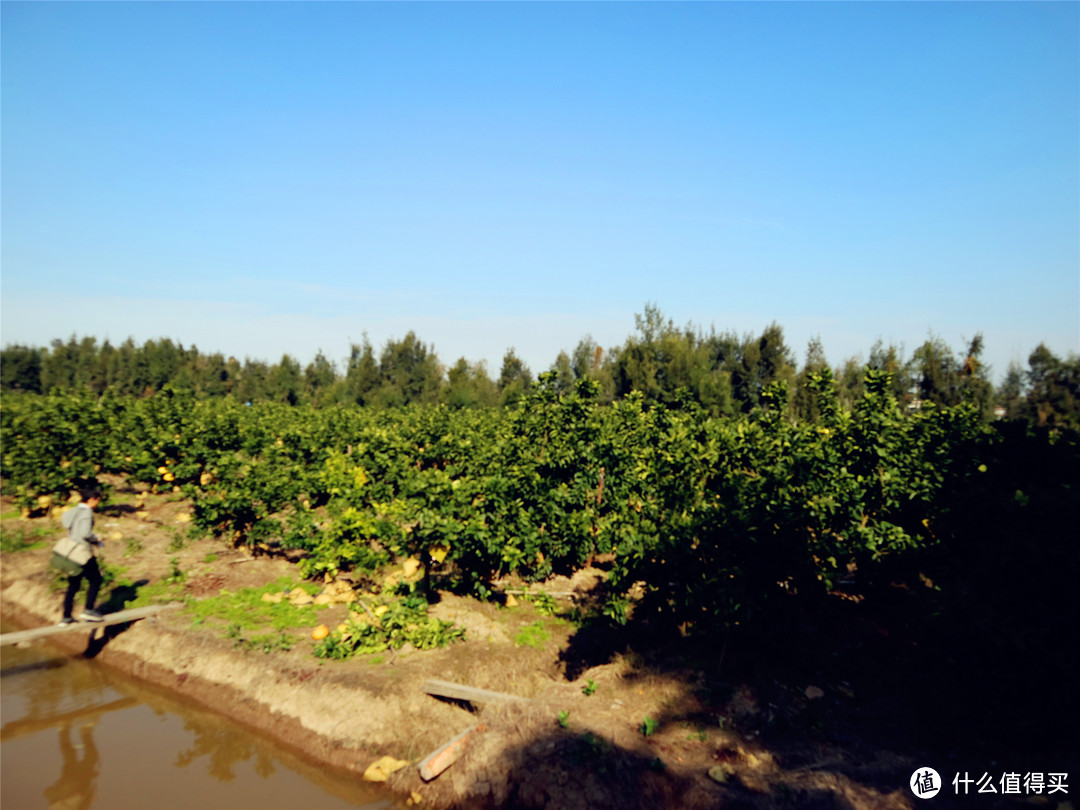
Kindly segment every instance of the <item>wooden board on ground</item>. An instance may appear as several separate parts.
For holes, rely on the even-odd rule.
[[[427,679],[424,685],[424,692],[436,696],[459,700],[484,703],[506,701],[527,701],[527,698],[489,690],[476,688],[436,679]]]
[[[461,757],[464,752],[467,742],[471,735],[484,729],[483,723],[469,728],[438,748],[424,759],[418,766],[421,778],[425,781],[430,781],[443,772]]]
[[[90,622],[80,621],[72,624],[62,625],[55,625],[8,633],[0,635],[0,647],[34,640],[58,634],[91,630],[97,627],[112,625],[134,621],[154,615],[163,611],[181,607],[183,603],[177,602],[153,605],[112,613],[104,614],[102,622]]]

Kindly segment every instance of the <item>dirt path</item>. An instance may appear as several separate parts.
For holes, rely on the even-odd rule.
[[[569,667],[566,651],[574,626],[556,617],[539,615],[531,603],[501,606],[442,594],[432,613],[467,629],[466,641],[446,648],[331,661],[314,658],[310,627],[287,630],[292,649],[245,649],[218,624],[196,623],[187,609],[109,629],[57,637],[56,644],[167,688],[271,736],[318,762],[359,775],[385,754],[410,764],[391,775],[388,784],[405,802],[419,800],[425,807],[672,808],[828,806],[911,808],[910,794],[893,778],[910,764],[889,754],[860,764],[862,771],[836,767],[836,752],[808,748],[796,767],[763,745],[741,720],[768,710],[751,689],[737,690],[713,700],[701,690],[700,672],[648,668],[632,654],[617,654],[600,666]],[[299,576],[295,565],[283,557],[251,556],[219,540],[185,541],[188,505],[176,494],[139,496],[121,490],[97,517],[97,532],[108,541],[103,560],[133,585],[103,589],[99,602],[116,611],[139,590],[157,588],[183,598],[201,599]],[[22,519],[6,500],[2,527],[6,549],[37,538],[39,547],[3,552],[0,591],[5,618],[27,628],[57,622],[62,598],[46,565],[52,539],[61,533],[57,516]],[[427,696],[422,686],[431,677],[526,697],[528,702],[472,707]],[[415,764],[438,746],[479,723],[462,759],[430,783],[422,781]],[[335,604],[320,613],[319,621],[334,627],[350,608]],[[549,585],[551,590],[585,588],[596,579],[586,576]]]

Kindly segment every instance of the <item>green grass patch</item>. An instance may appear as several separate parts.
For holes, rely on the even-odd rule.
[[[44,547],[55,534],[58,538],[58,532],[50,526],[37,526],[33,528],[19,526],[13,529],[5,530],[0,536],[0,551],[7,552],[13,552],[24,551]]]
[[[543,648],[544,645],[551,637],[550,633],[545,629],[541,620],[538,620],[532,624],[525,626],[520,632],[515,635],[514,640],[515,645],[520,646],[528,646],[539,649]]]
[[[271,633],[252,636],[245,638],[241,628],[235,624],[230,625],[225,635],[234,640],[234,646],[239,649],[269,653],[277,651],[288,652],[292,647],[292,640],[286,632]]]
[[[201,623],[210,621],[221,622],[228,626],[235,626],[242,630],[253,630],[268,627],[278,630],[311,626],[317,623],[317,613],[328,606],[295,606],[285,599],[278,603],[263,602],[263,594],[280,593],[298,586],[314,596],[319,591],[318,586],[307,583],[297,584],[287,578],[281,578],[277,582],[256,588],[245,588],[235,592],[226,592],[190,603],[185,611],[192,617],[193,623]]]
[[[136,590],[134,598],[125,601],[125,609],[183,600],[183,590],[181,584],[162,581],[139,586]],[[136,587],[129,581],[118,583],[118,587]]]

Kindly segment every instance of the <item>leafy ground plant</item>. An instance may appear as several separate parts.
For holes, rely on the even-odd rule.
[[[368,654],[401,649],[407,644],[418,650],[423,650],[446,646],[465,637],[465,630],[454,625],[427,615],[427,602],[420,596],[414,595],[377,606],[369,612],[353,613],[349,619],[317,644],[314,651],[316,657],[342,660],[361,654]]]
[[[555,616],[558,612],[558,607],[556,599],[542,590],[535,594],[528,594],[523,597],[533,603],[536,613],[542,616]]]
[[[540,649],[551,637],[546,629],[545,631],[542,620],[538,620],[532,624],[525,626],[520,632],[515,635],[514,640],[515,645],[520,646],[528,646]]]

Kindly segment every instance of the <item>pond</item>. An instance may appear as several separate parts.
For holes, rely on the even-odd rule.
[[[125,677],[101,665],[38,642],[26,648],[4,647],[0,652],[0,805],[6,810],[33,810],[37,808],[183,810],[246,810],[364,808],[399,808],[397,800],[378,786],[305,760],[301,755],[206,709],[181,702],[163,690]]]

